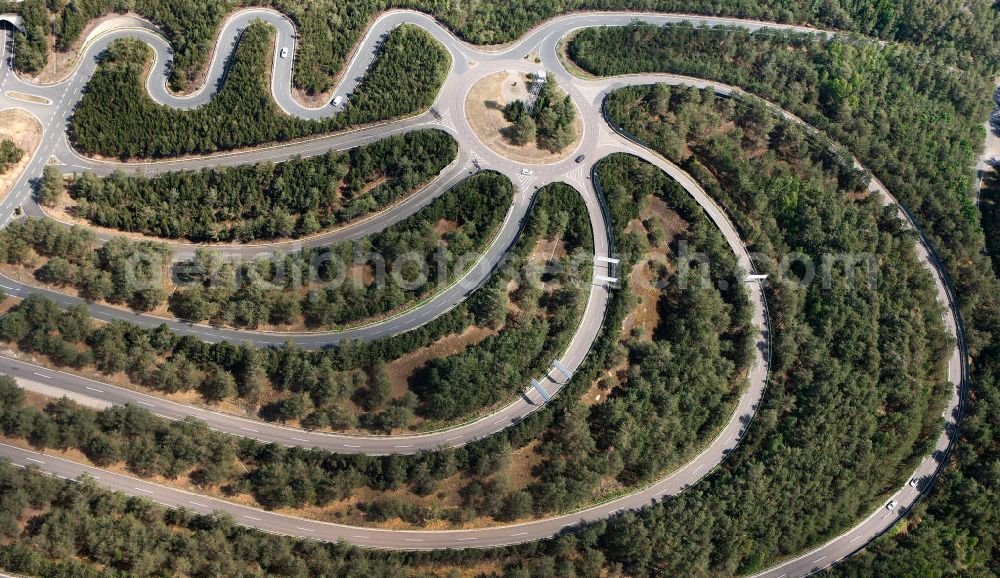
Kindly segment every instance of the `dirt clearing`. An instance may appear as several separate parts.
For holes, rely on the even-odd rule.
[[[42,127],[35,117],[23,110],[17,109],[0,110],[0,139],[11,139],[24,153],[20,161],[10,167],[8,171],[0,175],[0,198],[6,195],[25,169],[40,141]]]

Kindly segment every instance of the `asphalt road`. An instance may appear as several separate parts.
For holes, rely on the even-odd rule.
[[[153,173],[168,170],[247,163],[265,159],[278,160],[346,148],[416,128],[437,127],[453,133],[464,152],[481,167],[498,170],[520,185],[524,207],[534,188],[555,181],[566,181],[583,191],[595,230],[595,252],[602,257],[608,248],[596,195],[588,179],[592,164],[610,152],[630,152],[662,167],[689,191],[721,229],[742,263],[749,265],[746,251],[727,218],[688,175],[662,158],[616,134],[601,119],[598,106],[605,93],[625,84],[660,82],[715,87],[719,92],[733,90],[725,85],[670,75],[650,75],[586,81],[574,78],[561,65],[555,53],[559,38],[580,27],[625,24],[637,18],[654,23],[685,21],[712,26],[733,25],[751,29],[791,29],[827,35],[831,33],[798,27],[733,19],[671,15],[584,13],[549,20],[503,50],[485,50],[463,43],[424,14],[395,10],[376,20],[359,47],[336,93],[347,93],[370,62],[376,40],[392,27],[405,22],[421,25],[442,42],[452,55],[452,70],[435,103],[436,115],[426,113],[406,120],[298,142],[206,157],[147,163],[120,163],[89,159],[74,152],[64,137],[67,117],[94,68],[94,57],[114,39],[129,35],[151,43],[158,57],[147,85],[154,100],[186,108],[205,102],[214,92],[222,58],[228,54],[238,29],[257,16],[273,23],[279,31],[276,50],[291,45],[290,58],[276,58],[271,87],[280,106],[287,112],[309,118],[336,113],[332,106],[309,110],[295,102],[288,89],[295,43],[289,22],[273,12],[255,10],[238,13],[224,24],[205,88],[186,98],[170,95],[162,81],[170,47],[143,22],[130,29],[108,31],[87,44],[78,69],[64,82],[44,87],[25,82],[4,66],[0,76],[0,108],[19,106],[36,115],[45,129],[43,142],[22,178],[0,205],[3,225],[16,205],[33,214],[27,179],[37,177],[51,157],[65,172],[126,170]],[[23,465],[33,464],[68,478],[89,470],[111,488],[200,511],[229,510],[241,523],[277,532],[322,539],[342,538],[358,545],[393,548],[480,547],[526,541],[554,535],[578,523],[604,518],[676,493],[715,467],[738,442],[762,395],[766,379],[766,324],[759,288],[749,284],[755,305],[755,319],[763,334],[750,384],[724,431],[684,467],[642,491],[575,514],[512,526],[443,532],[401,532],[346,527],[298,519],[221,502],[15,448],[0,446],[0,453]],[[497,155],[478,141],[463,117],[465,90],[477,79],[500,70],[535,71],[539,66],[522,57],[535,50],[581,109],[585,128],[580,146],[563,162],[533,166],[531,177],[519,175],[521,166]],[[957,424],[962,378],[962,359],[956,347],[948,372],[955,389],[945,417],[949,425],[937,442],[935,454],[922,462],[913,475],[921,481],[915,489],[906,484],[894,497],[900,501],[894,513],[880,508],[851,530],[812,551],[760,574],[770,576],[802,576],[841,559],[886,529],[918,498],[943,458]],[[55,372],[49,372],[12,361],[0,360],[0,370],[29,379],[51,381],[50,385],[113,403],[131,402],[155,405],[151,410],[174,419],[193,414],[225,432],[278,442],[306,444],[304,435],[319,435],[324,443],[345,443],[336,436],[303,432],[193,409]],[[585,355],[600,325],[608,288],[598,285],[592,291],[584,319],[563,362],[573,368]],[[496,431],[539,406],[523,398],[509,418],[492,416],[467,427],[455,445]],[[244,331],[232,336],[217,329],[178,325],[179,332],[200,332],[203,339],[237,339],[269,344],[286,337]],[[329,449],[374,453],[418,451],[392,438],[356,438],[358,447]],[[940,275],[923,246],[917,246],[922,259],[935,274],[940,300],[949,307],[945,322],[956,335],[958,318]],[[125,318],[134,322],[159,324],[159,320],[91,304],[96,318]],[[50,98],[51,106],[11,100],[7,92],[13,90]],[[293,340],[317,339],[306,346],[337,342],[337,334],[292,335]],[[363,236],[386,225],[372,221],[354,233]],[[365,335],[394,331],[376,324],[362,329]],[[427,190],[442,190],[451,183],[447,173]],[[423,449],[447,445],[443,432]],[[872,185],[890,203],[892,198],[876,179]],[[13,294],[39,290],[21,285],[7,289]],[[551,379],[546,385],[550,392],[558,391],[559,384]],[[584,153],[587,162],[576,164],[570,159]],[[464,174],[463,162],[455,169],[454,178]],[[453,306],[443,299],[438,314]],[[415,312],[435,308],[436,299]],[[247,250],[228,246],[226,252]],[[486,264],[502,250],[483,259]]]

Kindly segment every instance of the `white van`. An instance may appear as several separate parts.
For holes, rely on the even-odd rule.
[[[343,101],[343,96],[338,95],[337,97],[336,95],[332,101],[332,105],[335,107],[340,106]]]

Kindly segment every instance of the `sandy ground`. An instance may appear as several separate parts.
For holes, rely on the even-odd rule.
[[[489,148],[508,159],[529,164],[539,164],[556,162],[569,156],[576,148],[582,138],[583,126],[579,111],[573,124],[578,138],[560,152],[554,153],[538,148],[534,142],[521,147],[511,144],[500,132],[509,125],[503,115],[502,110],[505,105],[515,100],[522,100],[527,97],[526,74],[515,72],[502,72],[485,77],[472,86],[466,99],[465,110],[469,123],[478,138]]]
[[[18,147],[25,151],[21,160],[0,176],[0,199],[6,194],[17,180],[29,162],[40,141],[42,129],[40,124],[35,117],[23,110],[17,109],[0,110],[0,139],[12,139]]]

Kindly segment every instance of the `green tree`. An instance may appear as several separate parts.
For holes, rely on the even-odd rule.
[[[54,206],[59,200],[63,192],[64,187],[64,183],[62,175],[58,168],[52,165],[46,165],[43,170],[43,174],[41,179],[37,188],[37,196],[40,203],[47,206]]]
[[[516,145],[522,146],[534,141],[536,139],[537,129],[536,124],[533,118],[526,114],[522,114],[513,124],[510,129],[509,134],[511,142]]]
[[[231,373],[221,368],[217,367],[209,371],[200,385],[199,390],[205,400],[211,402],[217,402],[235,396],[237,392],[236,381]]]
[[[23,158],[24,150],[20,148],[10,139],[6,138],[0,140],[0,174],[5,173],[9,170],[11,166],[17,163]]]

